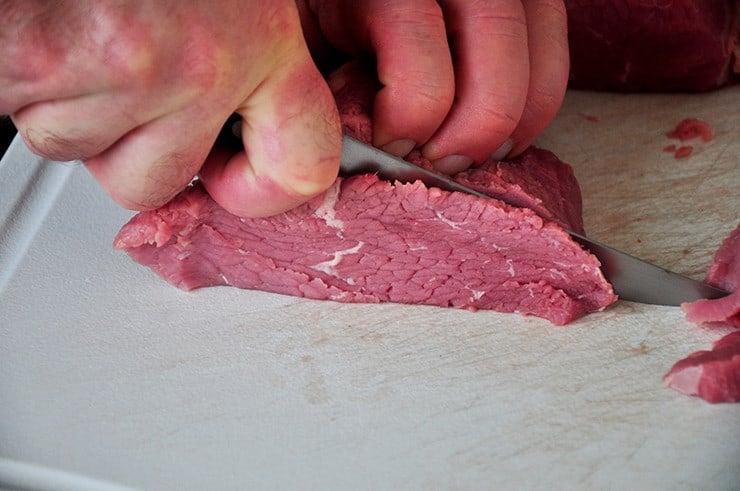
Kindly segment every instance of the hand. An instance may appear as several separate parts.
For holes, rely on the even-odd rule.
[[[310,58],[293,0],[241,0],[164,2],[160,0],[139,0],[127,2],[0,0],[0,113],[8,113],[32,150],[54,160],[81,159],[115,201],[131,209],[149,209],[163,204],[184,187],[202,168],[201,177],[210,194],[226,209],[242,216],[270,215],[294,207],[329,186],[337,175],[341,143],[338,116],[331,92]],[[243,116],[242,135],[246,151],[234,155],[215,150],[208,155],[221,127],[233,111]]]
[[[567,83],[569,65],[565,8],[561,0],[399,0],[392,2],[385,0],[297,0],[305,30],[316,58],[322,58],[328,45],[355,55],[368,53],[376,55],[379,80],[384,87],[377,95],[374,105],[374,144],[402,157],[416,146],[442,171],[454,173],[491,156],[501,158],[522,152],[552,120],[562,101]]]
[[[294,4],[286,0],[268,2],[230,0],[165,4],[156,0],[127,3],[0,1],[0,54],[6,62],[0,68],[0,112],[9,112],[28,145],[38,153],[56,160],[82,159],[108,192],[122,205],[136,209],[155,208],[168,200],[198,173],[214,199],[231,212],[245,216],[268,215],[292,208],[329,186],[336,174],[340,149],[339,123],[331,95],[307,53]],[[567,73],[564,12],[558,0],[481,2],[416,0],[347,2],[298,0],[305,30],[350,53],[371,52],[377,55],[379,78],[384,85],[375,102],[375,144],[402,156],[415,145],[441,169],[451,173],[486,157],[522,151],[551,120],[562,99]],[[242,135],[246,151],[233,155],[217,147],[206,157],[220,127],[233,111],[243,116]],[[451,52],[447,43],[447,31],[454,44]]]

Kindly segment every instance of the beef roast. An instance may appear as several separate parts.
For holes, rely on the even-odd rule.
[[[385,182],[370,174],[338,180],[329,190],[294,210],[269,218],[241,219],[220,208],[197,182],[160,209],[138,214],[119,232],[114,245],[177,286],[188,290],[205,286],[222,285],[345,302],[392,302],[517,312],[543,317],[560,326],[592,311],[601,310],[617,299],[601,272],[598,260],[571,239],[561,226],[582,230],[580,192],[571,168],[543,149],[529,148],[521,157],[506,163],[492,161],[454,177],[482,190],[494,188],[521,204],[535,209],[513,207],[496,200],[426,187],[419,182],[407,184]],[[346,132],[368,142],[371,137],[370,107],[375,87],[361,71],[350,68],[331,80]],[[409,160],[429,167],[417,151]]]
[[[703,91],[717,88],[736,78],[739,60],[740,9],[736,0],[666,0],[649,2],[642,0],[566,0],[571,61],[571,87],[600,90],[637,91]]]

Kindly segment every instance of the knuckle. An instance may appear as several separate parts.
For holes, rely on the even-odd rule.
[[[540,14],[550,19],[554,19],[564,24],[567,18],[566,8],[563,0],[534,0],[534,2],[531,0],[526,3],[534,3],[539,10]]]
[[[152,208],[160,206],[166,202],[185,187],[194,177],[192,169],[201,166],[192,164],[198,159],[190,152],[172,152],[157,159],[148,167],[144,176],[144,185],[140,188],[145,191],[140,193],[137,202],[142,206]]]
[[[143,84],[150,88],[156,72],[157,63],[156,56],[156,44],[152,43],[143,26],[134,23],[122,29],[114,29],[108,32],[101,33],[105,38],[101,45],[101,51],[100,55],[108,72],[118,74],[117,81],[125,85],[136,85]]]
[[[499,105],[485,105],[479,108],[479,117],[489,129],[493,133],[505,135],[511,134],[518,124],[521,116],[521,111],[517,111],[511,107],[502,107]]]
[[[405,113],[411,116],[419,115],[423,117],[428,117],[431,115],[444,117],[448,112],[454,101],[454,90],[450,90],[450,88],[443,84],[436,84],[432,81],[428,81],[423,84],[410,84],[408,88],[408,92],[405,97],[406,101],[402,106],[409,106],[409,112]]]
[[[219,85],[226,72],[218,67],[234,66],[234,61],[230,60],[226,49],[218,46],[208,29],[201,25],[195,24],[190,26],[186,35],[188,40],[181,53],[180,66],[179,70],[186,85],[205,91],[210,90]]]
[[[376,5],[376,8],[371,11],[368,18],[368,24],[382,29],[384,26],[388,27],[401,26],[405,28],[416,26],[422,27],[437,24],[443,24],[444,18],[442,7],[435,1],[425,0],[427,1],[405,2],[382,2]]]
[[[555,84],[547,84],[538,87],[532,90],[528,98],[528,110],[532,113],[549,116],[554,115],[562,102],[564,94],[564,89]]]
[[[73,140],[48,130],[44,130],[34,127],[20,127],[18,130],[26,144],[33,153],[48,159],[56,161],[68,161],[78,159],[87,155],[84,142]]]
[[[295,171],[288,173],[279,179],[280,184],[287,193],[301,198],[308,199],[329,188],[336,179],[339,168],[339,150],[331,154],[322,156],[315,161],[307,165],[301,165],[297,167]]]
[[[120,154],[103,154],[87,160],[84,163],[114,201],[124,208],[132,210],[152,210],[164,205],[186,186],[192,180],[193,176],[189,174],[189,168],[186,164],[192,162],[193,157],[183,153],[172,153],[155,158],[152,162],[143,167],[129,165],[131,161],[125,161],[127,152]]]
[[[501,8],[501,6],[487,0],[476,0],[468,2],[465,7],[467,19],[476,23],[491,26],[499,26],[508,24],[522,28],[526,26],[526,20],[524,12],[521,7],[514,6],[507,8]]]
[[[203,20],[194,20],[179,25],[177,35],[164,42],[159,42],[156,34],[145,23],[135,22],[101,33],[105,38],[99,55],[105,63],[109,73],[115,75],[116,82],[138,91],[148,91],[174,82],[182,87],[194,87],[200,89],[208,89],[213,88],[220,72],[219,65],[224,66],[225,54],[216,47],[217,42]],[[119,18],[111,18],[110,23],[122,23]]]

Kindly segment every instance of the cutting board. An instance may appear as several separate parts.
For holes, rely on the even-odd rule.
[[[80,166],[49,163],[33,156],[16,140],[0,166],[0,456],[132,487],[152,489],[737,489],[740,485],[740,404],[711,405],[665,388],[660,379],[675,361],[710,344],[730,329],[689,324],[679,309],[621,302],[564,327],[516,315],[400,305],[347,305],[220,287],[187,293],[176,289],[111,247],[112,238],[131,213],[117,208]],[[583,189],[585,226],[591,237],[700,280],[718,245],[739,222],[740,86],[702,95],[619,95],[569,91],[560,115],[538,142],[572,164]],[[694,153],[681,161],[662,149],[672,141],[664,135],[685,117],[700,117],[715,128],[714,142],[692,141]]]

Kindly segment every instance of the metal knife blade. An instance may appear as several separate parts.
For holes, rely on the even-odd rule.
[[[603,273],[621,299],[649,304],[674,306],[704,298],[719,298],[729,294],[725,291],[652,264],[626,253],[567,229],[570,236],[597,257],[601,263]],[[432,172],[412,164],[351,137],[344,135],[343,142],[340,173],[345,176],[366,173],[374,173],[384,180],[407,182],[419,180],[428,186],[438,187],[445,190],[462,192],[485,198],[494,198],[505,201],[501,196],[490,196],[460,184],[449,178]]]

